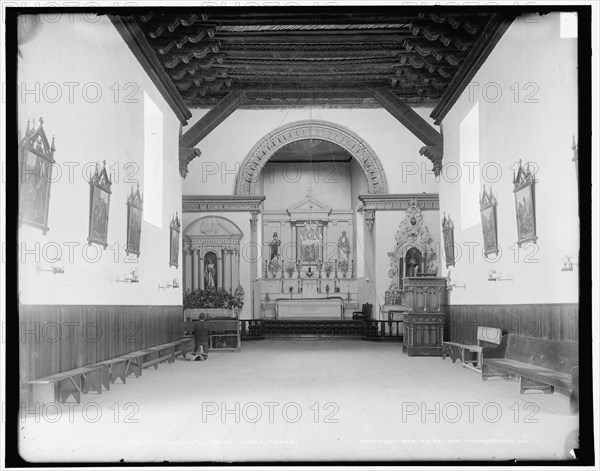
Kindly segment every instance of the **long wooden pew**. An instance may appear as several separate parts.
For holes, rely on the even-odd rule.
[[[126,354],[115,358],[102,361],[88,366],[67,371],[29,381],[29,391],[30,405],[34,403],[66,403],[71,396],[75,402],[79,404],[81,400],[81,395],[94,391],[101,395],[103,388],[110,391],[110,385],[115,383],[119,378],[125,385],[127,377],[133,374],[137,377],[141,376],[143,369],[152,366],[156,369],[161,362],[173,363],[176,357],[181,355],[186,358],[188,352],[193,352],[195,344],[193,337],[185,337],[175,341]]]

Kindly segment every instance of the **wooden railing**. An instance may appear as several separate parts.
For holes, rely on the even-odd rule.
[[[401,341],[403,338],[403,320],[365,320],[365,332],[364,337],[370,339],[375,339],[396,340]]]
[[[277,336],[329,336],[356,337],[372,340],[392,340],[401,341],[403,337],[403,325],[401,320],[383,321],[371,320],[279,320],[259,319],[261,320],[240,320],[240,331],[242,340],[248,340],[270,338]]]

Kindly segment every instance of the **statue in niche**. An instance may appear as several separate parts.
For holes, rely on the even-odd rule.
[[[351,249],[349,240],[346,234],[346,231],[342,231],[342,235],[340,237],[338,241],[338,257],[340,262],[344,261],[348,262]]]
[[[418,276],[419,272],[419,267],[415,258],[411,258],[408,262],[407,267],[407,276],[412,277]]]
[[[278,236],[277,232],[274,232],[273,237],[270,243],[269,242],[270,250],[270,260],[272,261],[279,258],[279,247],[281,244],[281,242]]]
[[[413,247],[407,251],[406,256],[407,263],[406,264],[406,276],[410,277],[414,277],[418,276],[420,272],[421,258],[421,254],[419,250]]]
[[[206,261],[204,273],[205,281],[205,288],[207,289],[216,288],[216,267],[214,259],[214,256],[207,256]]]

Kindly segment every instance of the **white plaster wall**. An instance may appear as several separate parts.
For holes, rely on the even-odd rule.
[[[184,194],[218,194],[227,195],[234,194],[236,173],[248,153],[257,142],[270,132],[283,125],[302,120],[310,119],[330,121],[347,128],[354,132],[372,148],[381,161],[386,173],[389,193],[437,192],[437,184],[431,169],[431,162],[417,153],[423,144],[384,109],[302,109],[248,110],[238,109],[231,115],[196,146],[202,153],[201,157],[195,159],[189,166],[190,172],[184,182]],[[207,112],[207,110],[192,110],[193,116],[184,132]],[[417,107],[416,112],[431,123],[429,116],[431,109]]]
[[[474,78],[471,98],[467,88],[443,121],[445,163],[460,161],[459,125],[477,100],[480,108],[480,163],[497,166],[502,170],[498,182],[491,166],[487,181],[497,198],[498,240],[502,253],[494,263],[485,260],[480,253],[483,244],[481,223],[464,230],[460,224],[460,184],[442,179],[440,186],[441,211],[452,214],[455,225],[455,240],[463,249],[462,257],[452,269],[452,278],[459,284],[467,284],[467,289],[454,289],[451,304],[578,303],[578,284],[577,265],[573,272],[561,272],[562,255],[569,254],[577,258],[579,246],[579,224],[576,173],[571,147],[573,134],[577,135],[577,39],[561,39],[559,14],[553,13],[545,16],[536,16],[513,23]],[[512,168],[519,159],[535,163],[539,168],[535,190],[538,244],[529,248],[516,249],[517,233]],[[493,268],[514,281],[488,282],[488,271]],[[470,260],[466,245],[478,242],[474,257]],[[497,97],[496,90],[501,90],[502,95]],[[486,86],[487,96],[481,93]],[[514,88],[520,92],[517,98]],[[482,184],[487,182],[484,174]]]
[[[308,163],[281,163],[267,164],[262,173],[265,199],[264,206],[264,211],[286,209],[306,198],[309,193],[309,187],[313,198],[323,204],[337,210],[352,210],[351,184],[352,180],[350,164],[345,162],[336,162],[334,163],[313,163],[313,170]],[[360,168],[357,170],[364,174]]]
[[[169,266],[169,222],[176,211],[181,216],[181,179],[178,169],[178,146],[179,122],[156,89],[112,24],[105,16],[96,18],[65,14],[56,22],[42,21],[36,38],[19,47],[23,57],[19,59],[19,126],[23,134],[28,118],[43,117],[49,140],[55,135],[57,168],[51,190],[48,234],[43,236],[41,230],[24,225],[19,232],[20,249],[19,282],[20,302],[34,304],[83,304],[182,305],[182,288],[160,290],[157,286],[175,278],[182,282],[182,270]],[[125,262],[127,198],[133,184],[139,182],[144,189],[144,92],[148,93],[164,115],[163,140],[164,162],[163,166],[162,229],[143,222],[139,262]],[[113,181],[110,208],[107,251],[95,245],[86,250],[89,218],[89,186],[81,171],[85,164],[104,160],[112,170]],[[37,267],[48,268],[47,260],[55,258],[58,248],[62,253],[66,273],[60,275],[39,271]],[[130,271],[136,265],[141,282],[136,284],[115,282],[116,278]],[[144,192],[155,191],[159,188],[146,188]],[[69,244],[74,250],[69,254]]]

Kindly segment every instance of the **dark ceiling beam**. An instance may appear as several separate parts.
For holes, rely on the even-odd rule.
[[[405,7],[401,9],[397,7],[377,7],[370,6],[366,7],[353,7],[352,12],[346,13],[340,7],[333,7],[332,11],[327,11],[327,7],[319,7],[318,15],[303,6],[297,11],[286,10],[279,12],[273,10],[279,10],[271,7],[263,13],[253,12],[246,12],[242,15],[233,9],[228,12],[220,12],[210,11],[208,17],[205,21],[213,22],[222,25],[277,25],[275,26],[301,24],[305,25],[332,24],[347,24],[351,25],[374,24],[392,24],[401,23],[413,20],[423,19],[423,8],[416,8],[410,11]],[[473,12],[463,12],[458,17],[462,20],[476,21],[487,13],[481,9],[481,13]],[[432,20],[433,24],[440,22],[438,14],[437,21]],[[443,12],[436,10],[440,15],[451,11]]]
[[[228,94],[185,133],[179,140],[179,144],[180,148],[191,148],[196,145],[230,115],[234,112],[245,99],[245,92],[241,90],[235,90]]]
[[[390,43],[399,42],[413,38],[411,32],[387,32],[375,31],[370,34],[361,33],[349,34],[342,34],[338,32],[319,31],[314,34],[306,34],[306,31],[290,32],[285,31],[278,34],[271,32],[259,34],[257,33],[217,33],[216,38],[222,41],[224,45],[234,44],[238,43],[246,45],[267,43],[274,44],[285,44],[291,47],[295,44],[313,44],[317,43],[327,45],[352,42],[363,43]]]
[[[442,96],[438,104],[433,110],[430,116],[435,120],[435,124],[439,125],[483,64],[500,39],[512,23],[515,17],[514,15],[509,16],[498,14],[494,14],[490,19],[479,37],[471,49]]]
[[[372,91],[373,97],[393,116],[427,146],[442,146],[443,142],[442,135],[410,107],[404,103],[404,101],[392,92],[387,90],[380,90],[376,89]]]
[[[144,70],[148,75],[174,113],[182,124],[187,124],[187,120],[193,116],[169,76],[165,71],[154,50],[147,40],[145,35],[137,23],[131,18],[110,14],[109,18]]]

